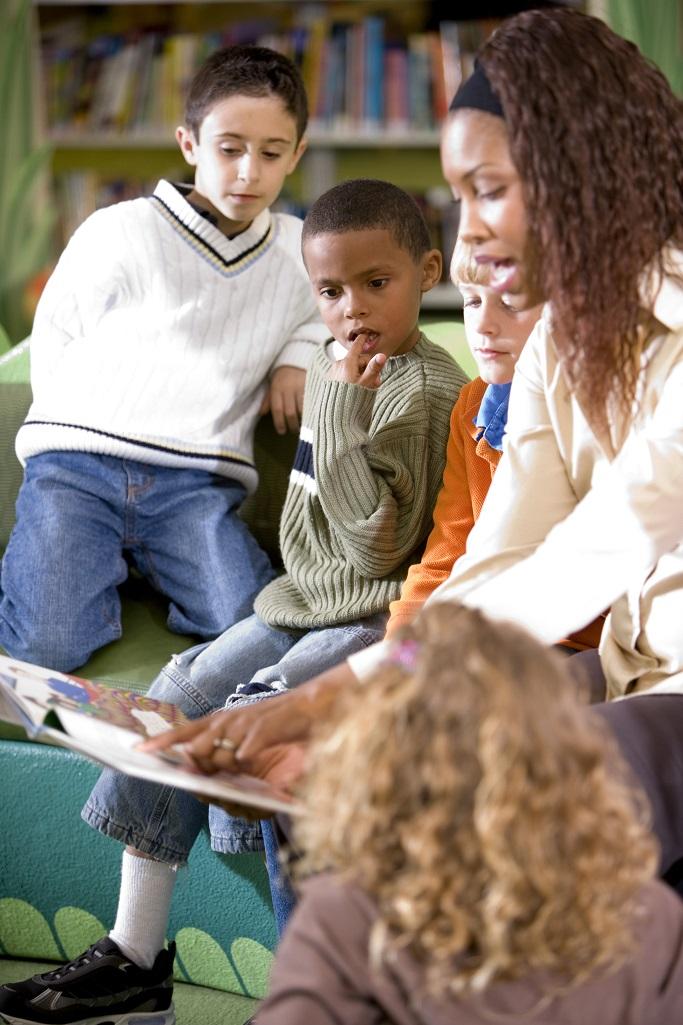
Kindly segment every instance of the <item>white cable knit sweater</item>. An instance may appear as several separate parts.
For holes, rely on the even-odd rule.
[[[295,217],[263,211],[245,232],[230,240],[191,206],[171,183],[161,180],[153,196],[121,203],[94,213],[73,235],[44,291],[37,310],[31,342],[32,405],[17,438],[17,453],[22,463],[31,456],[53,450],[94,452],[170,466],[203,469],[236,479],[252,490],[256,485],[252,440],[269,373],[282,364],[306,368],[318,344],[326,338],[300,255],[301,222]]]

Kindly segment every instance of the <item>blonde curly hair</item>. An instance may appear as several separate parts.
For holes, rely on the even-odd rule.
[[[296,839],[304,854],[297,871],[302,874],[332,869],[362,887],[376,901],[379,917],[370,941],[373,956],[385,957],[406,946],[424,967],[431,992],[483,990],[493,979],[514,979],[534,969],[550,971],[569,986],[597,970],[616,968],[631,951],[639,889],[654,874],[658,851],[648,831],[644,798],[632,783],[610,735],[581,702],[561,656],[543,648],[519,628],[487,620],[481,613],[455,604],[429,606],[412,625],[395,634],[387,661],[373,678],[350,688],[312,747],[310,766],[303,788],[308,811],[296,827]]]

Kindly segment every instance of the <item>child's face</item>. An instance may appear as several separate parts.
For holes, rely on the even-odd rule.
[[[480,377],[488,384],[506,384],[512,380],[515,365],[542,309],[542,304],[523,310],[516,309],[513,300],[508,300],[490,286],[459,282],[455,282],[463,296],[464,321],[467,340],[476,361]]]
[[[506,127],[502,118],[476,110],[463,109],[451,116],[444,127],[441,144],[441,156],[443,173],[460,205],[459,238],[471,245],[477,263],[490,265],[490,286],[501,293],[515,295],[523,292],[525,275],[524,259],[527,236],[527,223],[521,181],[510,156]]]
[[[295,120],[278,96],[254,96],[235,94],[219,101],[209,110],[200,127],[198,140],[186,127],[178,127],[176,137],[186,162],[195,167],[194,192],[199,200],[203,199],[217,216],[219,228],[227,235],[234,235],[246,229],[258,214],[273,203],[280,193],[285,179],[295,168],[305,148],[305,142],[297,142]]]
[[[430,250],[416,263],[411,254],[398,245],[388,230],[374,228],[340,233],[327,233],[307,238],[302,253],[323,320],[334,338],[348,350],[359,334],[365,335],[363,351],[369,358],[381,352],[388,357],[408,352],[417,342],[419,335],[418,321],[422,294],[427,291],[440,279],[441,257],[437,250]]]

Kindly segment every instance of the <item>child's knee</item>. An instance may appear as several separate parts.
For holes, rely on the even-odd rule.
[[[57,628],[44,630],[34,625],[13,627],[3,615],[0,627],[0,641],[12,658],[42,666],[62,672],[70,672],[82,666],[88,659],[96,648],[85,636],[80,638],[66,633]]]
[[[196,718],[208,714],[223,703],[212,698],[210,689],[206,688],[201,673],[196,680],[192,670],[198,655],[209,645],[202,644],[193,647],[184,652],[172,656],[170,660],[162,669],[148,689],[148,696],[174,704],[189,718]]]
[[[65,640],[60,641],[49,638],[39,638],[33,643],[27,645],[24,654],[16,656],[22,660],[62,672],[71,672],[83,666],[88,660],[94,649],[90,645],[78,644],[70,644]]]

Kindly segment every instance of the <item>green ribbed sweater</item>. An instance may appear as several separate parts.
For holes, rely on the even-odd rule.
[[[423,336],[408,354],[390,358],[383,369],[380,387],[375,391],[355,385],[328,380],[330,345],[320,348],[308,369],[300,438],[280,524],[280,546],[286,573],[265,586],[253,605],[258,616],[271,626],[311,629],[357,620],[388,609],[390,602],[397,598],[409,564],[432,527],[432,510],[442,481],[451,409],[467,376],[446,352]]]

